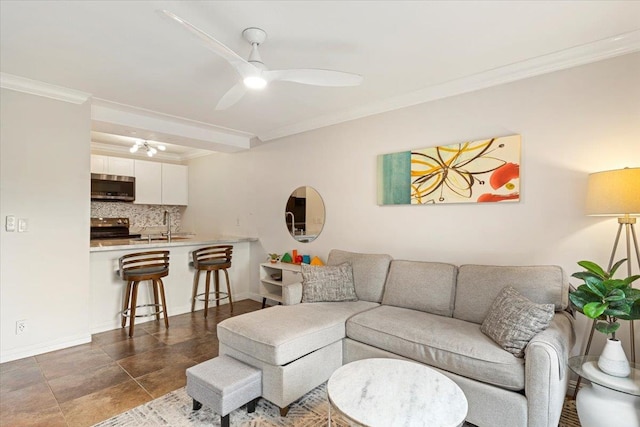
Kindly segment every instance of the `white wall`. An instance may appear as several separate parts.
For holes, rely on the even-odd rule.
[[[632,54],[605,61],[374,116],[277,140],[241,153],[212,155],[190,161],[190,205],[185,214],[185,227],[222,233],[259,236],[262,247],[255,250],[255,264],[268,252],[284,252],[294,248],[325,259],[331,247],[354,251],[386,253],[401,259],[440,261],[458,264],[479,263],[512,265],[549,264],[561,265],[569,275],[580,269],[575,263],[584,258],[607,264],[617,225],[615,219],[588,217],[583,212],[588,173],[630,166],[640,167],[640,54]],[[521,181],[520,203],[411,206],[376,206],[376,156],[380,154],[511,134],[522,134]],[[296,243],[287,232],[283,217],[285,204],[290,192],[300,185],[309,185],[318,190],[326,205],[326,222],[320,238],[309,244]],[[578,315],[579,340],[583,341],[587,320]],[[628,330],[620,335],[628,346]],[[257,292],[257,273],[252,288]]]
[[[0,215],[2,222],[0,253],[0,358],[2,362],[54,349],[89,341],[89,205],[90,104],[77,105],[3,89],[0,100]],[[4,226],[6,214],[28,219],[29,230],[25,233],[6,232]],[[16,320],[27,320],[28,329],[23,335],[15,335]]]

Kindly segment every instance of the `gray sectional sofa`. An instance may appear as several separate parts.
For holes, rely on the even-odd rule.
[[[469,406],[467,421],[481,427],[507,426],[512,427],[557,426],[568,384],[567,358],[575,339],[572,316],[564,310],[568,307],[568,282],[561,268],[554,266],[513,267],[509,266],[454,265],[442,263],[394,260],[389,255],[363,254],[331,250],[327,264],[334,265],[350,262],[358,301],[301,303],[302,287],[300,283],[284,287],[283,294],[285,304],[227,319],[218,325],[220,352],[261,369],[263,373],[263,397],[280,407],[283,415],[291,403],[327,380],[338,367],[351,361],[374,357],[402,358],[423,363],[446,375],[459,385],[466,395]],[[483,333],[480,328],[496,297],[505,286],[512,286],[522,295],[537,303],[549,303],[555,305],[555,314],[548,328],[534,336],[526,347],[525,358],[516,358]]]

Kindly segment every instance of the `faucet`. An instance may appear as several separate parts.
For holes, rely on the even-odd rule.
[[[290,214],[291,218],[291,229],[290,231],[292,235],[295,235],[295,217],[293,213],[289,211],[286,211],[285,214],[285,218],[287,218]]]
[[[163,225],[167,225],[167,230],[165,234],[166,234],[168,242],[171,242],[171,215],[169,211],[165,210],[164,213],[163,221]]]

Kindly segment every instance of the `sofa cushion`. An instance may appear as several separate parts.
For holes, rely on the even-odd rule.
[[[288,306],[276,306],[226,319],[217,325],[217,333],[219,341],[235,349],[250,355],[255,358],[274,365],[284,365],[307,354],[332,343],[339,341],[345,337],[345,322],[352,315],[378,306],[378,304],[364,301],[347,302],[304,303]]]
[[[536,304],[520,295],[514,288],[508,286],[503,289],[494,302],[487,316],[481,326],[481,331],[491,338],[503,348],[517,357],[524,357],[524,349],[534,336],[547,328],[554,315],[554,304]]]
[[[565,309],[568,304],[568,282],[561,267],[557,266],[498,266],[464,265],[459,267],[458,271],[454,312],[453,317],[458,319],[465,320],[480,324],[484,321],[495,299],[505,286],[512,286],[522,295],[535,303],[544,304],[554,304],[556,312]]]
[[[457,267],[451,264],[428,262],[393,260],[391,263],[382,302],[385,305],[389,305],[408,308],[451,317],[453,313]]]
[[[381,302],[386,279],[392,256],[381,254],[372,254],[356,253],[333,249],[330,251],[327,262],[328,265],[338,265],[348,261],[352,265],[355,288],[358,299],[377,303]]]
[[[347,336],[352,339],[399,355],[414,360],[479,381],[512,390],[523,390],[525,383],[525,370],[524,359],[517,358],[503,349],[480,331],[480,325],[456,319],[404,308],[383,305],[379,307],[353,316],[347,322]]]
[[[349,263],[344,263],[336,266],[314,266],[302,264],[301,269],[303,278],[302,285],[302,302],[325,302],[356,301],[357,299],[354,286],[352,268]]]

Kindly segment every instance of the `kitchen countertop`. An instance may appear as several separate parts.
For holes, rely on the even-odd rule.
[[[147,239],[119,239],[95,240],[90,242],[90,252],[114,251],[119,250],[127,250],[131,249],[140,250],[154,249],[171,247],[201,245],[210,245],[234,243],[258,241],[256,237],[234,236],[224,236],[204,237],[193,235],[189,237],[178,237],[170,242],[163,240],[152,240],[150,244]]]

